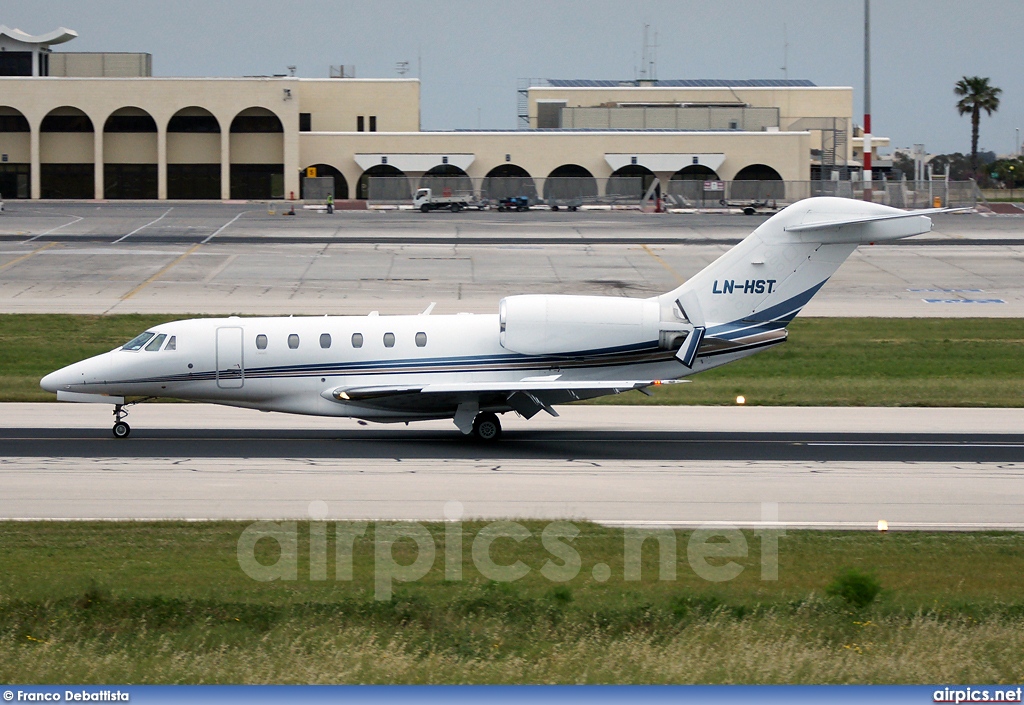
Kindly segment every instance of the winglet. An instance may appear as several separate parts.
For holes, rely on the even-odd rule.
[[[704,326],[697,326],[693,330],[687,337],[677,353],[676,358],[680,360],[685,367],[692,369],[699,347],[704,337],[706,330]]]

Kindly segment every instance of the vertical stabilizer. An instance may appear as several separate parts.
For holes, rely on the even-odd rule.
[[[897,239],[931,231],[931,219],[925,216],[881,205],[847,199],[823,197],[804,200],[790,206],[771,217],[744,240],[681,286],[661,297],[663,303],[675,303],[695,328],[704,327],[708,338],[737,339],[786,326],[818,291],[858,245]]]

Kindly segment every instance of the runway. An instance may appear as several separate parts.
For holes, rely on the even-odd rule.
[[[331,519],[442,520],[446,503],[459,501],[467,518],[574,518],[617,524],[694,526],[706,522],[753,526],[776,522],[792,527],[872,529],[884,518],[892,529],[1024,529],[1024,437],[1019,434],[1024,411],[995,409],[843,409],[687,407],[567,407],[562,418],[527,422],[509,417],[505,439],[494,447],[467,442],[446,422],[396,428],[362,427],[348,420],[308,419],[198,405],[151,405],[133,414],[134,434],[126,442],[110,438],[105,408],[88,405],[0,405],[0,517],[99,519],[307,518],[312,502],[324,502]]]
[[[466,442],[448,421],[395,427],[363,427],[350,420],[303,418],[186,404],[144,405],[131,410],[132,438],[116,442],[110,435],[109,407],[89,405],[0,405],[0,518],[140,519],[304,518],[313,502],[325,502],[331,519],[442,520],[445,503],[459,501],[468,517],[577,518],[612,523],[690,526],[705,522],[869,529],[885,518],[893,529],[1024,529],[1024,411],[995,409],[849,409],[682,407],[565,407],[561,418],[505,419],[505,440],[495,447]],[[679,285],[764,221],[763,217],[622,213],[433,214],[372,212],[281,216],[278,204],[135,204],[14,203],[0,221],[0,312],[215,314],[316,314],[417,313],[436,300],[436,313],[495,312],[500,297],[522,292],[652,296]],[[935,232],[906,244],[860,248],[805,309],[806,316],[1024,316],[1024,219],[950,215],[935,217]]]

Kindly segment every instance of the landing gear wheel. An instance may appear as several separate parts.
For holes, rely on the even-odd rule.
[[[124,408],[124,404],[118,404],[114,406],[113,414],[115,418],[115,423],[112,430],[114,437],[120,439],[127,438],[131,431],[130,427],[123,419],[129,414]]]
[[[497,441],[501,435],[501,427],[499,419],[496,415],[490,412],[484,412],[477,415],[474,421],[473,428],[473,435],[475,439],[488,443]]]

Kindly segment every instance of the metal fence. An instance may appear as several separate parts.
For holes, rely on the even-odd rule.
[[[512,177],[471,178],[466,176],[446,177],[425,177],[415,180],[402,176],[368,178],[368,207],[392,207],[411,206],[413,194],[417,188],[431,188],[434,194],[471,192],[476,200],[496,205],[500,200],[513,197],[527,198],[531,205],[570,207],[642,207],[646,196],[652,199],[660,196],[667,208],[709,208],[740,207],[756,202],[765,202],[781,207],[812,196],[833,196],[863,200],[864,184],[858,181],[736,181],[672,180],[655,184],[653,177],[614,177],[601,179],[589,177],[556,177],[546,178]],[[872,198],[874,202],[901,208],[929,208],[937,202],[944,207],[974,207],[981,195],[974,181],[914,181],[877,180],[872,182]]]

